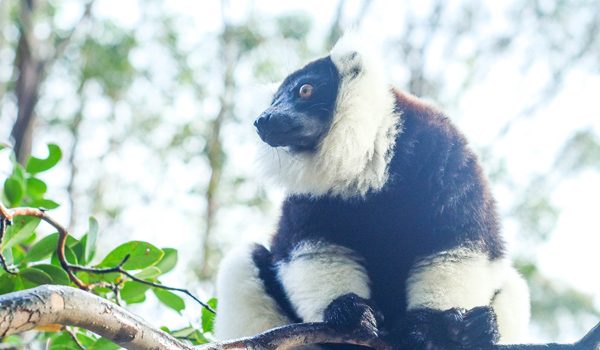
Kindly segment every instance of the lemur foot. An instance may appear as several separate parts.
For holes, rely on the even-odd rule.
[[[468,310],[456,308],[444,311],[429,309],[425,308],[409,312],[402,330],[399,335],[399,340],[406,348],[422,350],[487,349],[499,340],[496,322],[496,316],[491,307],[483,306]]]
[[[476,349],[489,347],[491,345],[496,343],[499,339],[499,334],[496,321],[496,315],[491,307],[487,306],[480,306],[466,311],[463,316],[463,323],[461,328],[457,330],[453,330],[453,333],[458,335],[456,340],[466,349]]]
[[[356,336],[367,339],[378,337],[378,324],[381,320],[381,316],[370,304],[368,300],[364,299],[353,293],[349,293],[341,296],[332,301],[324,311],[324,321],[330,324],[335,328],[344,331],[352,331]]]

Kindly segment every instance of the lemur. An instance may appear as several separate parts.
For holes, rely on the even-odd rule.
[[[527,329],[530,312],[528,287],[507,259],[495,203],[477,157],[467,144],[467,140],[444,113],[409,94],[393,88],[387,83],[383,66],[371,50],[365,49],[357,35],[346,35],[336,44],[328,56],[313,61],[288,76],[279,87],[270,105],[253,123],[266,148],[269,173],[275,175],[287,189],[278,225],[268,248],[257,244],[241,247],[228,254],[222,262],[217,279],[219,307],[216,322],[216,337],[222,339],[249,336],[278,326],[299,322],[325,321],[341,330],[353,329],[366,336],[386,335],[400,349],[459,349],[476,348],[497,342],[509,343],[522,341]]]

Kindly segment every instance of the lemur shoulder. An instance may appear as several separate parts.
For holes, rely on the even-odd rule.
[[[328,56],[315,60],[287,77],[277,91],[271,104],[254,123],[264,144],[266,164],[288,190],[277,229],[269,247],[253,245],[231,252],[223,261],[217,281],[219,308],[216,324],[217,337],[225,339],[250,335],[292,322],[324,321],[342,329],[358,329],[367,336],[386,334],[398,344],[412,349],[469,347],[497,342],[518,342],[525,336],[529,318],[529,298],[527,286],[507,260],[495,203],[477,157],[469,147],[465,138],[444,113],[413,96],[390,87],[385,78],[382,64],[351,35],[339,41]]]

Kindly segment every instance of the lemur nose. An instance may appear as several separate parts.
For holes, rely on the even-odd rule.
[[[256,119],[254,123],[254,126],[258,128],[263,126],[267,123],[271,116],[270,114],[266,114],[264,113]]]

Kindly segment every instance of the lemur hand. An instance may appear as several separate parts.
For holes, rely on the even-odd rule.
[[[341,296],[332,301],[324,311],[324,321],[330,324],[337,329],[345,331],[352,331],[356,336],[363,337],[367,339],[378,337],[378,325],[382,320],[382,315],[374,309],[369,301],[353,293],[349,293]]]

